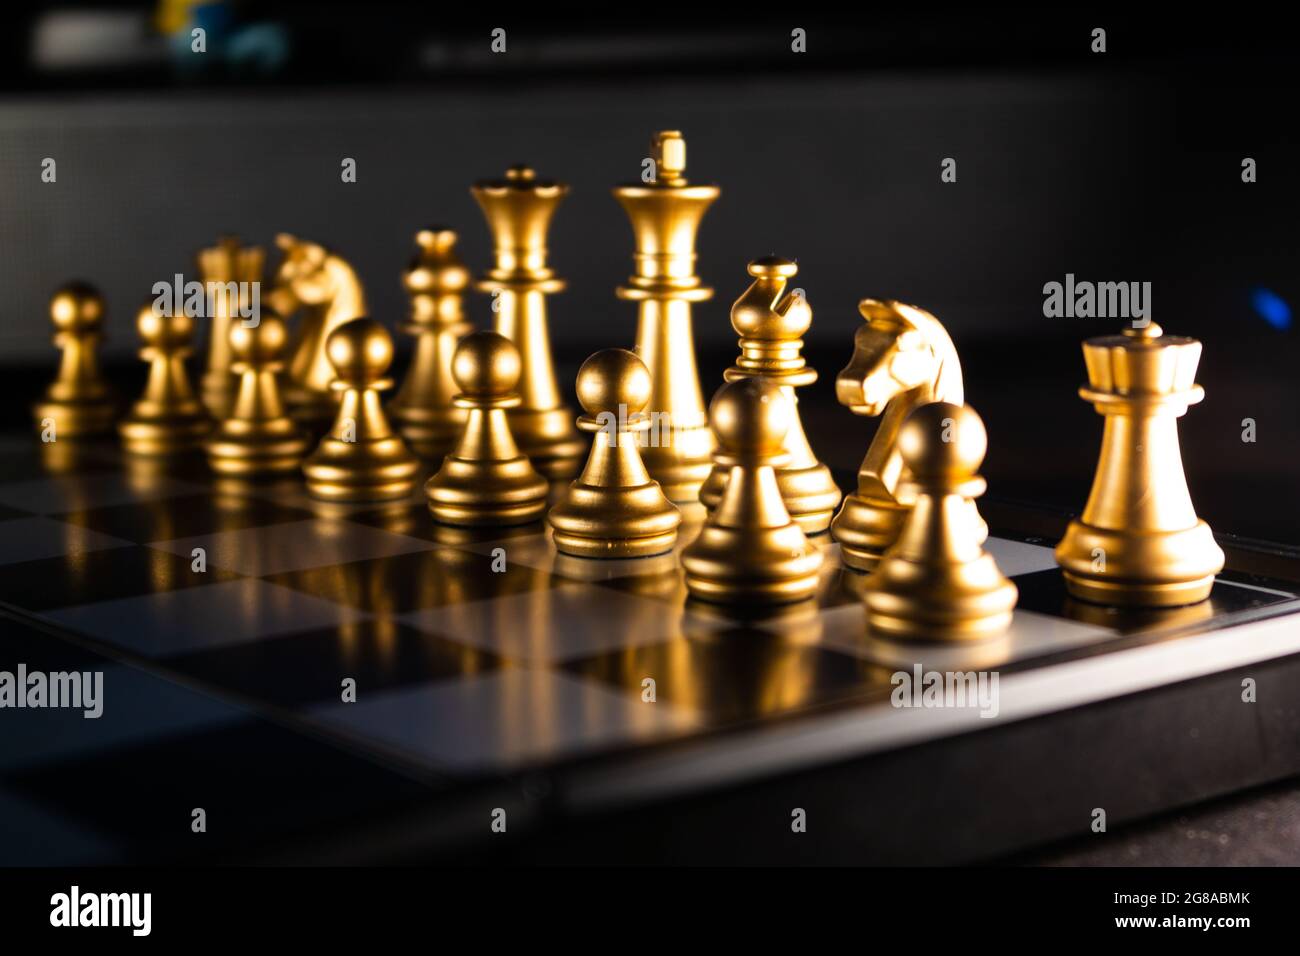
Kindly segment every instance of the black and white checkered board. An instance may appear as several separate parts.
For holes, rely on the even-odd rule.
[[[850,747],[883,750],[971,729],[979,715],[900,710],[890,706],[891,675],[919,664],[928,670],[993,669],[1004,675],[1002,711],[1011,720],[1223,668],[1222,634],[1260,660],[1296,651],[1267,625],[1297,605],[1294,585],[1226,572],[1206,606],[1138,617],[1073,604],[1066,599],[1048,542],[993,537],[987,545],[1020,588],[1021,602],[1006,640],[977,649],[901,648],[867,641],[859,602],[829,540],[817,610],[752,622],[686,602],[677,558],[598,562],[559,558],[539,527],[472,534],[436,526],[418,496],[395,507],[325,505],[308,499],[297,482],[252,491],[217,488],[200,459],[166,467],[127,462],[111,444],[74,450],[14,438],[0,446],[0,601],[5,613],[0,670],[103,670],[104,714],[95,721],[68,710],[0,710],[0,864],[245,857],[327,829],[452,796],[485,783],[531,779],[557,766],[605,770],[602,786],[612,799],[702,785],[711,774],[738,781],[807,765]],[[614,771],[627,756],[645,756],[658,770],[634,785]],[[208,816],[207,834],[190,830],[196,806]],[[356,702],[341,699],[347,679],[355,680]],[[1145,652],[1145,666],[1112,666]]]

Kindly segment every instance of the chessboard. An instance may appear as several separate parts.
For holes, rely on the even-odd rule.
[[[155,861],[364,862],[455,859],[944,862],[991,860],[1056,840],[1087,836],[1101,807],[1110,826],[1300,771],[1300,754],[1285,742],[1300,676],[1300,557],[1220,537],[1229,559],[1207,603],[1158,611],[1120,611],[1069,599],[1051,550],[1068,517],[986,498],[979,505],[992,530],[987,547],[1021,595],[1006,637],[971,645],[896,645],[867,639],[858,573],[842,568],[828,534],[816,538],[826,557],[815,609],[766,617],[688,601],[678,557],[596,561],[558,556],[543,525],[469,531],[434,523],[421,493],[392,505],[326,503],[309,498],[300,482],[228,489],[198,459],[132,459],[113,442],[78,445],[12,436],[0,457],[0,672],[103,672],[101,715],[36,707],[10,710],[0,760],[0,864],[106,864]],[[924,697],[925,676],[980,672],[998,681],[965,702]],[[678,551],[699,526],[688,513]]]

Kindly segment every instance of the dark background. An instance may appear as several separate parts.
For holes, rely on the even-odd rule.
[[[375,317],[393,327],[407,308],[399,280],[419,227],[442,222],[461,232],[463,257],[478,271],[489,265],[490,236],[467,187],[522,160],[573,187],[551,230],[551,263],[571,288],[551,301],[552,338],[565,382],[588,352],[633,342],[636,309],[612,294],[631,269],[632,235],[609,187],[636,178],[653,130],[676,127],[687,135],[691,181],[718,183],[723,194],[701,226],[699,272],[718,295],[697,309],[696,334],[707,395],[735,354],[727,307],[747,284],[746,260],[772,252],[796,258],[815,317],[807,353],[823,375],[801,404],[815,448],[843,475],[855,469],[873,429],[833,402],[833,376],[850,356],[860,297],[896,297],[931,310],[948,326],[963,356],[968,398],[988,422],[990,494],[1077,511],[1083,504],[1097,453],[1100,420],[1075,394],[1084,377],[1079,340],[1118,329],[1116,321],[1043,318],[1043,284],[1053,280],[1152,281],[1156,321],[1206,343],[1200,376],[1209,397],[1182,422],[1185,462],[1197,508],[1217,531],[1300,545],[1299,472],[1295,326],[1254,306],[1260,289],[1298,306],[1294,48],[1288,19],[1205,14],[1177,23],[1115,10],[864,10],[747,6],[743,10],[631,7],[621,16],[558,8],[527,12],[434,4],[210,4],[189,12],[210,30],[202,59],[164,34],[166,9],[142,4],[40,4],[11,21],[0,44],[0,365],[7,377],[6,421],[23,428],[29,403],[54,368],[45,304],[52,289],[76,276],[97,284],[110,302],[108,356],[115,375],[138,375],[130,318],[154,282],[192,271],[193,253],[225,232],[267,244],[282,229],[331,245],[358,267]],[[507,29],[508,53],[491,55],[489,32]],[[792,28],[808,30],[808,53],[789,52]],[[357,159],[358,183],[340,182],[341,158]],[[1090,53],[1091,29],[1107,28],[1107,53]],[[57,159],[58,183],[40,182],[42,158]],[[1258,183],[1241,183],[1241,159],[1258,161]],[[940,182],[942,158],[957,159],[957,183]],[[487,298],[469,303],[477,324],[488,324]],[[1241,442],[1242,420],[1256,419],[1257,442]]]

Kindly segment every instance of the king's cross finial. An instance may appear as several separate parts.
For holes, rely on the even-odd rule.
[[[652,139],[652,157],[655,161],[658,182],[669,185],[680,185],[685,182],[684,175],[686,164],[686,143],[680,131],[660,131]]]

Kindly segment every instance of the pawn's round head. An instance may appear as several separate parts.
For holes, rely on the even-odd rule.
[[[577,376],[576,391],[580,403],[588,415],[594,417],[606,412],[617,416],[621,405],[626,415],[635,415],[644,409],[650,398],[651,380],[647,366],[632,352],[618,347],[595,352],[582,365]]]
[[[240,320],[233,323],[229,332],[229,342],[233,355],[238,361],[255,365],[264,365],[281,359],[288,337],[286,322],[274,311],[263,305],[257,324],[250,325]]]
[[[326,339],[326,354],[339,380],[344,383],[362,386],[381,380],[391,363],[393,356],[393,343],[390,334],[381,324],[370,318],[358,318],[347,322],[335,329]]]
[[[898,432],[898,447],[904,461],[918,479],[961,481],[975,476],[987,451],[987,434],[981,418],[970,406],[939,402],[919,406],[908,417]]]
[[[792,410],[780,387],[760,378],[745,378],[726,384],[719,389],[712,400],[709,413],[711,426],[724,450],[740,456],[753,457],[773,456],[781,453],[783,439],[791,424]]]
[[[147,347],[158,349],[165,352],[180,349],[190,345],[194,332],[195,324],[193,318],[183,312],[166,313],[159,310],[153,300],[142,306],[137,314],[136,325],[140,337]]]
[[[92,286],[83,282],[73,282],[57,290],[50,300],[50,319],[59,332],[71,332],[90,331],[100,327],[104,313],[104,301],[99,292]]]
[[[455,382],[465,395],[476,398],[505,398],[516,388],[521,372],[521,357],[514,343],[504,336],[492,331],[479,331],[462,338],[453,356],[452,372]]]

